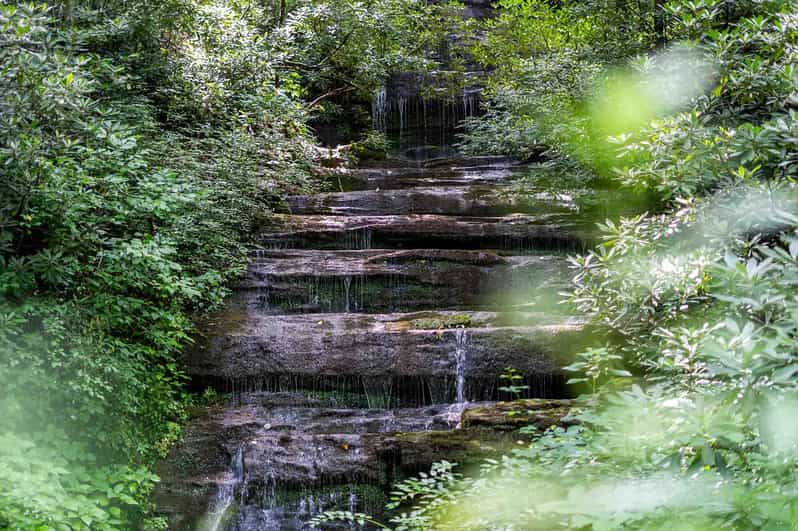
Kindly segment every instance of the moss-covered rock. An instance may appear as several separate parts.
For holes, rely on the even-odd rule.
[[[356,143],[351,144],[351,153],[359,160],[367,161],[376,160],[387,160],[387,153],[385,150],[377,148],[367,143],[356,142]]]
[[[435,317],[431,317],[414,319],[410,321],[410,328],[420,330],[433,330],[459,328],[469,328],[472,324],[472,319],[470,315],[466,314],[444,314]]]
[[[486,428],[469,428],[452,430],[411,432],[391,434],[379,434],[374,436],[379,442],[374,445],[379,447],[382,458],[386,463],[392,463],[399,475],[413,474],[418,471],[425,470],[435,461],[445,460],[458,463],[462,466],[477,465],[488,457],[494,457],[514,446],[529,443],[529,436]]]
[[[564,426],[574,423],[567,417],[574,406],[574,401],[565,399],[554,400],[548,399],[525,399],[509,402],[502,402],[469,408],[464,411],[461,420],[463,429],[474,428],[481,428],[502,431],[512,431],[527,426],[534,426],[542,431],[556,425]]]

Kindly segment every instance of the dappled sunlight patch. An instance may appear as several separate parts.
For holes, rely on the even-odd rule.
[[[655,118],[683,110],[697,97],[705,93],[712,85],[714,68],[709,60],[695,47],[689,47],[685,44],[677,43],[654,55],[642,57],[633,63],[634,69],[610,74],[608,79],[600,88],[589,105],[593,126],[599,131],[611,135],[635,131]]]

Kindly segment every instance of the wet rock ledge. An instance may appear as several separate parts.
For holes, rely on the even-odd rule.
[[[572,401],[534,399],[511,402],[464,404],[393,410],[336,408],[325,402],[287,393],[254,393],[230,398],[230,404],[195,410],[196,418],[187,426],[184,438],[171,452],[158,471],[163,480],[156,489],[156,502],[175,530],[198,529],[199,519],[226,485],[231,485],[237,498],[262,507],[266,497],[290,497],[302,492],[354,486],[372,488],[372,494],[385,494],[393,482],[426,469],[435,461],[448,460],[467,467],[515,446],[528,443],[534,436],[517,432],[521,426],[533,425],[543,431],[554,425],[567,425]],[[231,463],[237,460],[246,481],[237,481],[231,474]]]

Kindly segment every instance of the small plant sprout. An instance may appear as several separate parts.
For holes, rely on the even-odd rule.
[[[529,389],[529,385],[520,385],[524,378],[517,369],[511,367],[507,367],[499,378],[508,384],[499,388],[500,392],[508,393],[511,396],[511,400],[518,400],[523,392]]]

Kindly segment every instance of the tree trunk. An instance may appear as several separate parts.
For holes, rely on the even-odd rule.
[[[666,28],[666,14],[664,8],[665,0],[654,0],[654,29],[656,37],[656,43],[657,47],[661,47],[665,45],[667,41]]]

